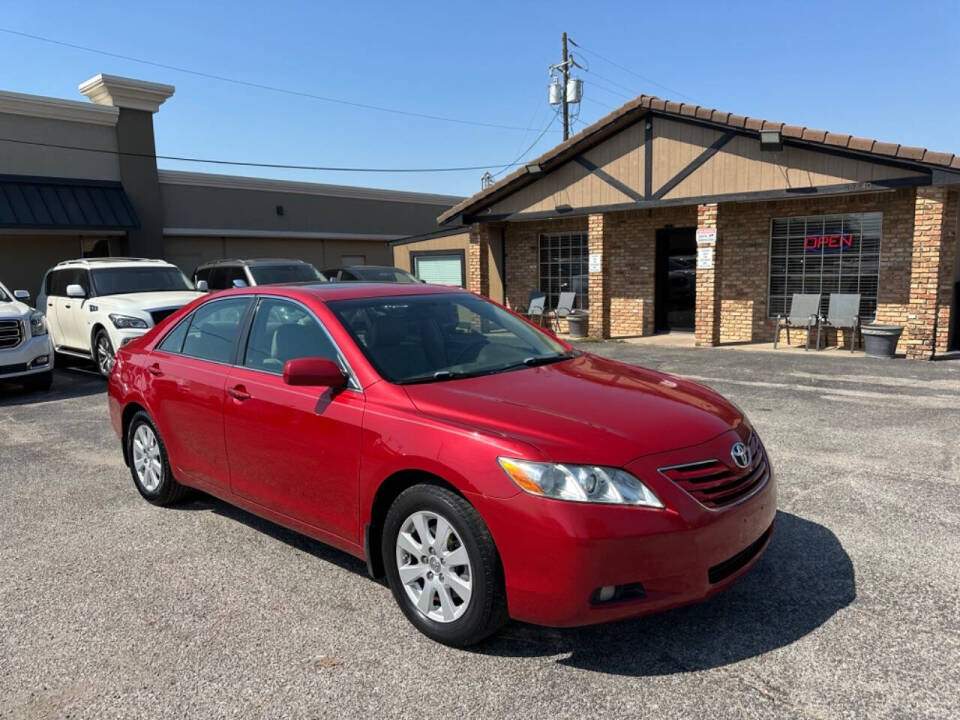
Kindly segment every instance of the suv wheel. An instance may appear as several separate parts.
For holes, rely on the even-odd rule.
[[[94,356],[99,372],[104,378],[108,378],[115,362],[115,355],[113,347],[108,335],[105,330],[101,329],[95,334],[93,343]]]
[[[134,416],[129,426],[127,436],[127,446],[131,472],[136,486],[141,495],[151,503],[162,506],[172,504],[181,499],[186,492],[186,488],[173,479],[165,447],[151,419],[146,413],[141,411]]]
[[[480,515],[465,499],[447,489],[431,485],[416,485],[401,493],[390,508],[386,517],[381,549],[389,585],[404,614],[425,635],[444,644],[461,647],[476,643],[498,630],[508,620],[502,570],[494,542]]]

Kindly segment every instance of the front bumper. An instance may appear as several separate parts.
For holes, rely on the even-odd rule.
[[[51,371],[53,367],[54,354],[50,334],[29,338],[15,348],[0,350],[0,381],[13,380],[37,374]],[[46,362],[35,364],[37,360],[46,356]]]
[[[510,616],[516,620],[557,627],[585,625],[644,615],[704,600],[735,583],[759,559],[769,542],[776,511],[776,492],[773,471],[764,485],[746,499],[723,509],[709,510],[671,482],[653,472],[669,463],[660,455],[627,466],[646,482],[668,506],[666,510],[576,503],[547,499],[522,493],[507,499],[483,498],[481,510],[499,549],[504,569]],[[595,594],[603,586],[634,586],[640,582],[643,592],[628,599],[597,603]],[[723,436],[716,444],[729,450],[731,438]]]

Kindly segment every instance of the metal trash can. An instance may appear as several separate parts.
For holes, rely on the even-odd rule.
[[[891,359],[895,357],[896,350],[899,340],[904,329],[902,326],[871,324],[873,325],[865,325],[861,328],[866,356],[871,357]]]
[[[567,316],[568,331],[570,338],[583,338],[587,337],[589,314],[581,311],[575,311]]]

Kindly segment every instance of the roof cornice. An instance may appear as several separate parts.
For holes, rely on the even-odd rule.
[[[175,92],[175,87],[170,85],[105,74],[99,74],[81,83],[78,87],[79,91],[95,104],[120,108],[125,108],[156,113],[161,105]]]
[[[0,91],[0,113],[3,113],[99,125],[116,126],[119,113],[117,108],[91,104],[87,102],[68,100],[43,96]]]
[[[183,185],[240,190],[265,191],[398,202],[417,203],[449,207],[463,200],[463,196],[453,196],[405,191],[314,183],[206,173],[160,169],[158,172],[160,184]]]

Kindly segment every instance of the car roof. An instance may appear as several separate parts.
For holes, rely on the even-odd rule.
[[[68,267],[85,267],[89,268],[102,267],[115,267],[119,266],[134,267],[146,265],[162,266],[167,267],[177,267],[166,261],[159,259],[123,257],[104,257],[100,258],[86,258],[63,261],[54,266],[54,269],[60,269]]]
[[[309,264],[301,259],[283,258],[253,258],[243,259],[237,258],[235,259],[221,259],[205,262],[198,266],[198,269],[220,265],[231,264],[256,265],[297,264]]]
[[[228,294],[269,294],[278,292],[293,297],[309,297],[325,302],[339,300],[420,295],[443,295],[472,294],[462,288],[450,286],[419,284],[360,282],[343,282],[291,283],[247,288],[239,288],[216,293],[220,296]]]

